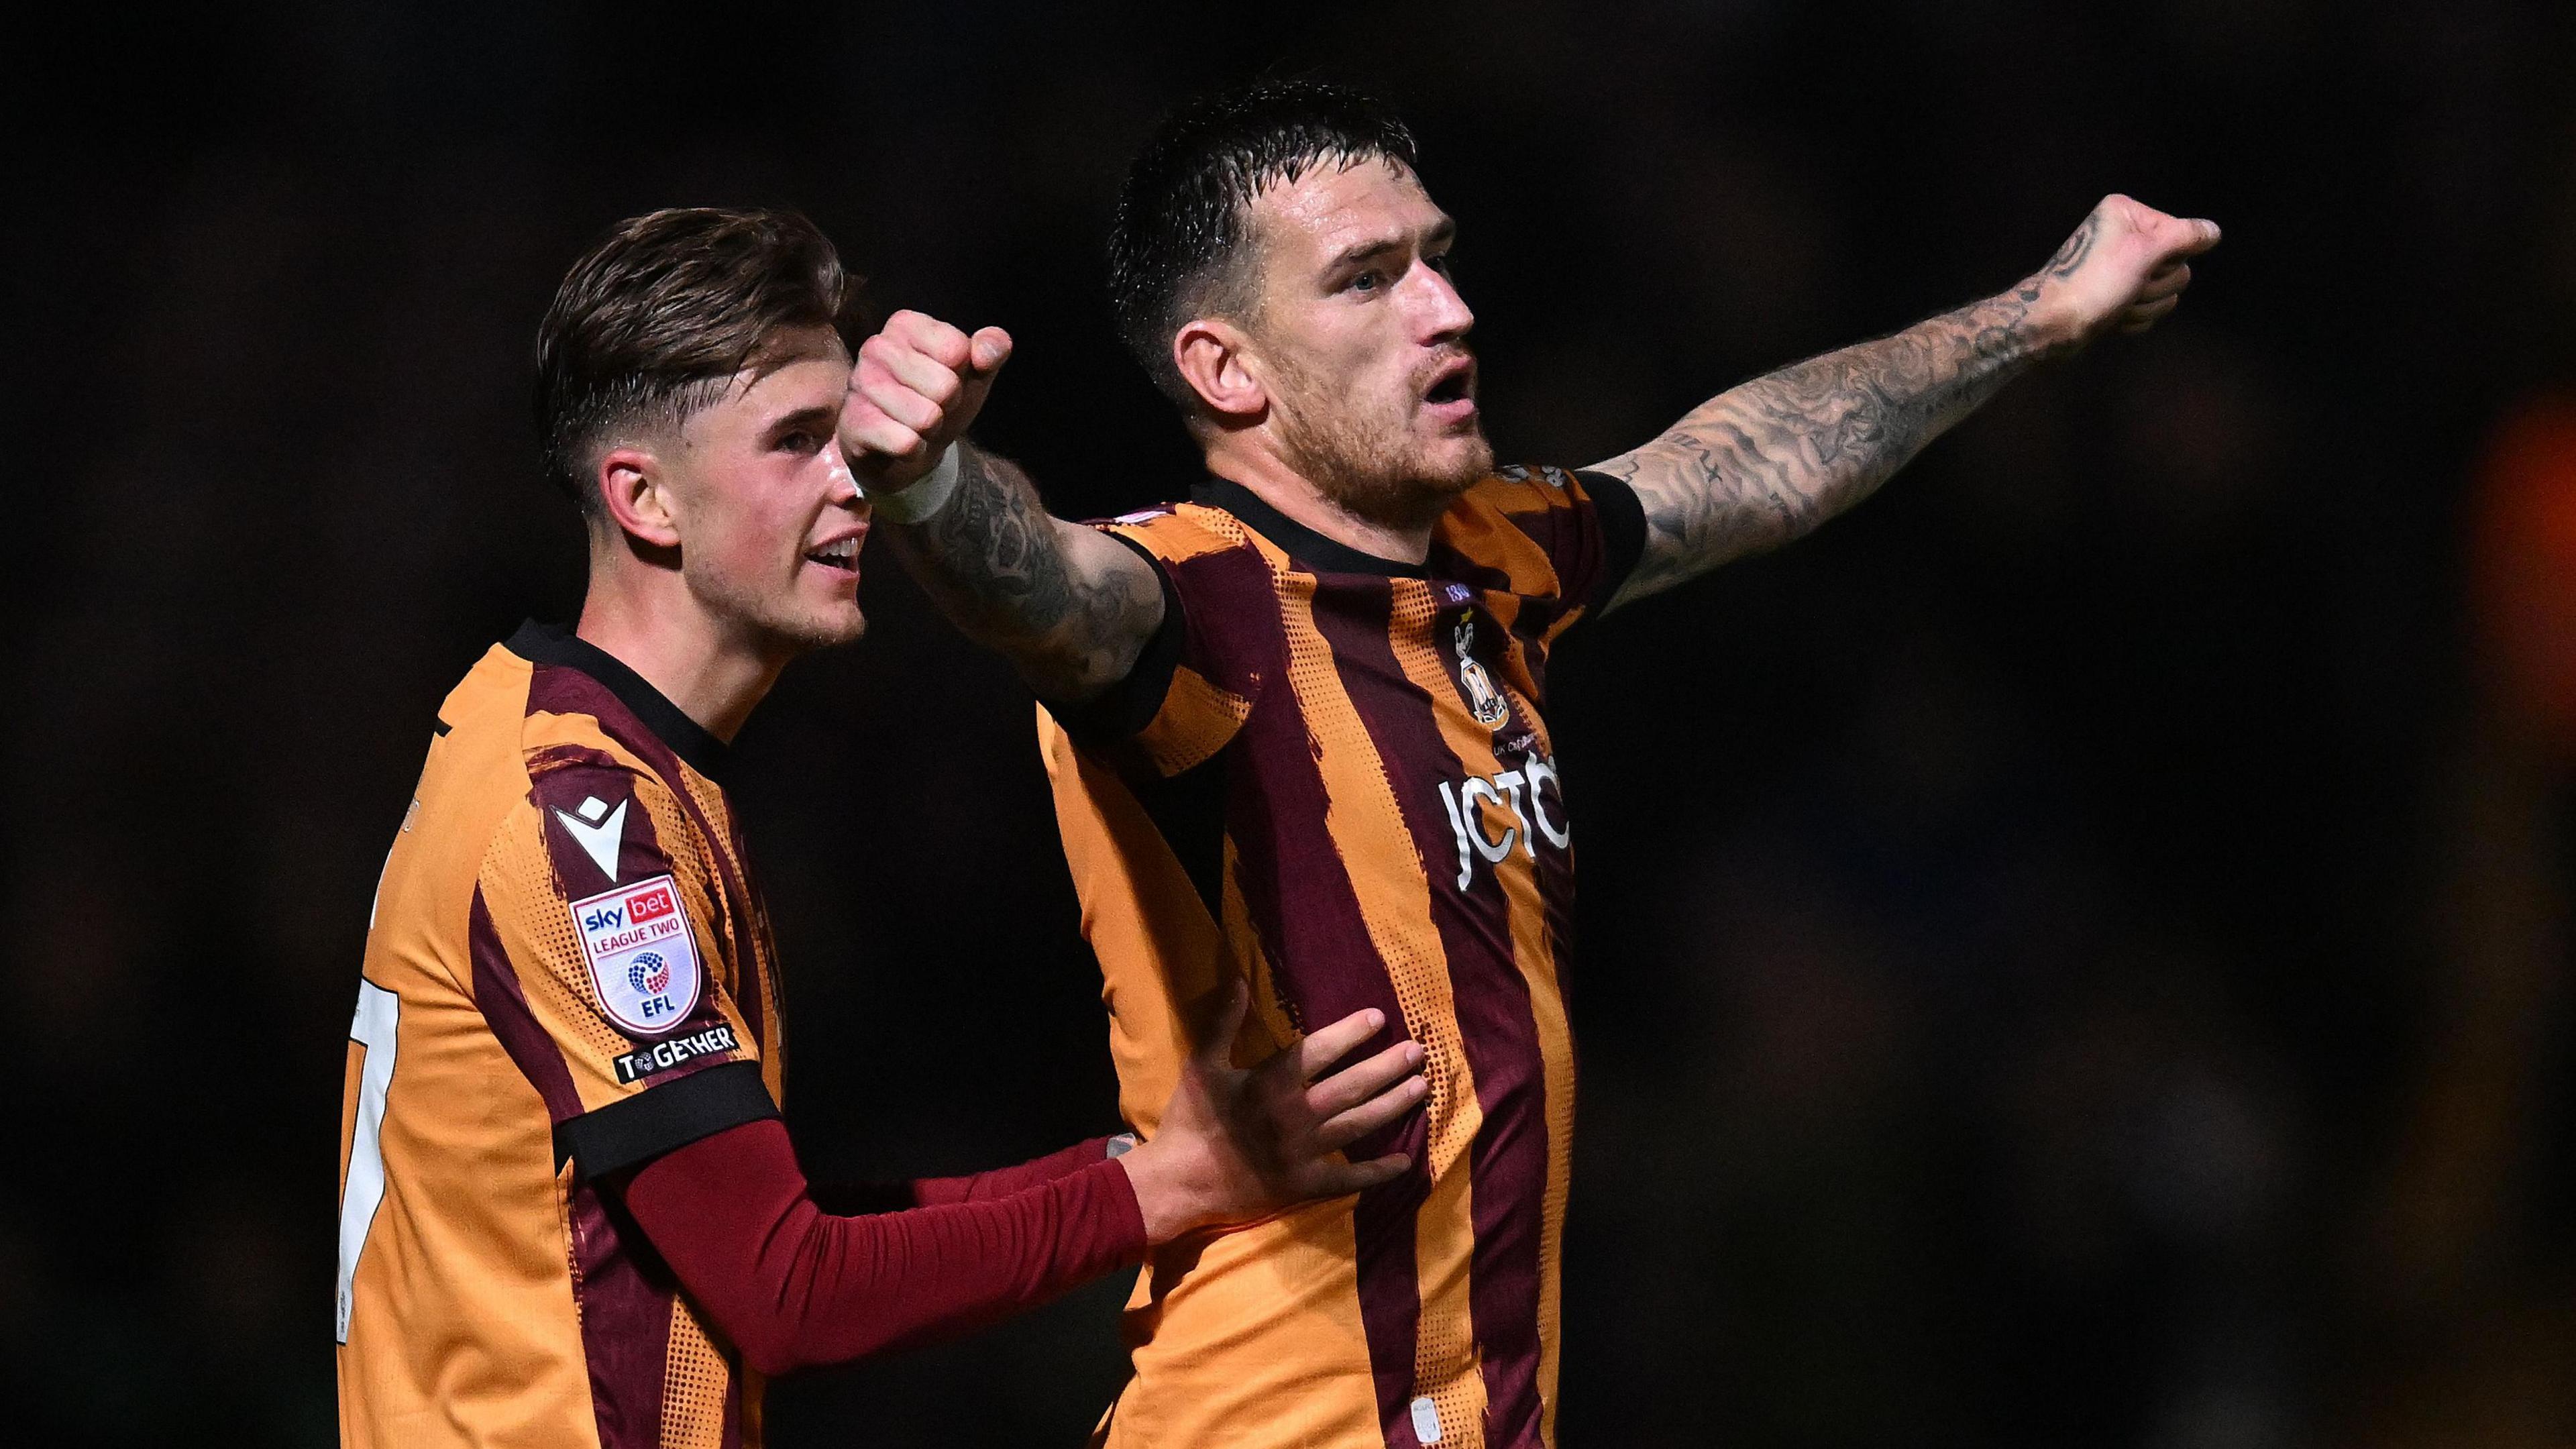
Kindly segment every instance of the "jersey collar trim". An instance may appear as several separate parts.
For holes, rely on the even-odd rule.
[[[529,620],[504,645],[509,651],[537,664],[571,668],[585,674],[609,690],[641,724],[691,768],[713,780],[719,776],[729,748],[613,655],[561,628]]]
[[[1294,561],[1317,573],[1353,573],[1422,579],[1431,577],[1427,565],[1387,559],[1359,550],[1326,537],[1286,517],[1245,486],[1222,477],[1211,477],[1193,489],[1192,502],[1223,509],[1282,549]]]

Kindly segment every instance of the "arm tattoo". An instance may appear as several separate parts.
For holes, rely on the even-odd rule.
[[[970,638],[1003,652],[1043,699],[1070,704],[1097,695],[1126,673],[1163,616],[1161,590],[1150,566],[1117,543],[1046,514],[1029,480],[1016,464],[960,442],[958,484],[948,504],[917,524],[889,526],[893,546],[940,607]]]
[[[1825,354],[1742,384],[1691,412],[1655,441],[1597,467],[1632,484],[1649,525],[1643,554],[1615,603],[1661,591],[1728,560],[1785,543],[1867,496],[1940,433],[1989,399],[2025,367],[2050,351],[2027,324],[2043,278],[2071,271],[2090,252],[2098,227],[2090,218],[2041,273],[2002,295],[1932,318],[1899,334]]]

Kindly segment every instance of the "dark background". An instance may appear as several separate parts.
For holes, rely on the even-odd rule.
[[[1041,5],[566,7],[529,3],[127,14],[67,6],[7,47],[5,326],[0,972],[12,1109],[0,1151],[0,1437],[33,1444],[325,1443],[334,1430],[328,1298],[343,1044],[371,891],[447,687],[524,615],[569,618],[582,582],[575,522],[538,480],[525,398],[533,326],[564,266],[613,219],[667,203],[786,203],[815,215],[886,306],[1011,327],[1020,346],[981,429],[1078,516],[1172,497],[1191,474],[1179,429],[1110,340],[1099,247],[1124,158],[1174,99],[1257,73],[1319,73],[1381,89],[1413,118],[1433,195],[1460,220],[1491,429],[1504,457],[1579,464],[1625,449],[1733,380],[2008,285],[2114,189],[2227,227],[2177,318],[2030,378],[1824,534],[1570,637],[1550,702],[1583,841],[1585,948],[1573,980],[1585,1090],[1565,1279],[1567,1444],[2525,1445],[2576,1435],[2576,1277],[2569,1254],[2566,747],[2483,639],[2470,562],[2481,456],[2500,421],[2576,369],[2576,33],[2566,8],[2489,0],[1609,4],[1515,2],[1382,8]],[[815,1167],[892,1176],[1015,1161],[1115,1124],[1094,967],[1080,944],[1022,691],[873,554],[864,644],[796,667],[740,740],[738,793],[777,917],[794,1000],[791,1118]],[[970,1341],[779,1385],[776,1444],[1076,1444],[1116,1385],[1120,1280]]]

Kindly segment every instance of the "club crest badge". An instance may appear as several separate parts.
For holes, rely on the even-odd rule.
[[[1489,729],[1499,728],[1509,719],[1509,704],[1482,663],[1474,655],[1474,623],[1472,615],[1460,619],[1454,633],[1454,643],[1459,665],[1460,680],[1471,715],[1481,725]]]
[[[702,973],[688,917],[671,876],[665,875],[574,902],[569,909],[600,1007],[613,1023],[632,1037],[659,1037],[685,1022],[699,1000]]]

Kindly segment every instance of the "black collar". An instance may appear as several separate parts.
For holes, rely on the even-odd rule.
[[[531,620],[524,623],[504,647],[530,662],[576,669],[608,689],[645,728],[697,772],[716,779],[729,752],[728,747],[617,658],[565,629]]]
[[[1427,565],[1386,559],[1332,540],[1284,516],[1245,486],[1223,477],[1211,477],[1193,490],[1193,502],[1226,510],[1286,552],[1294,561],[1317,573],[1357,573],[1422,579],[1430,577]]]

